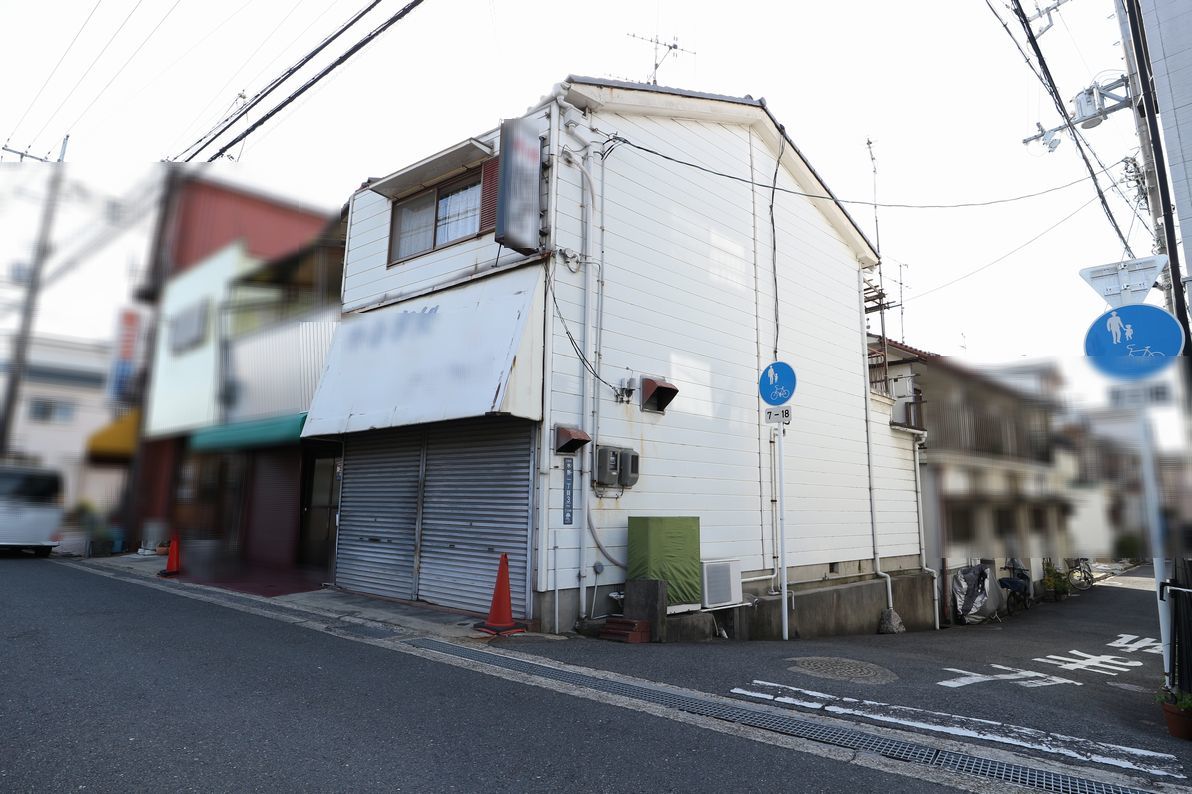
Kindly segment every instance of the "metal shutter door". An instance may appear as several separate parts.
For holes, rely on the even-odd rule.
[[[344,589],[396,598],[414,599],[414,567],[416,526],[422,446],[421,434],[399,430],[379,431],[348,435],[345,439],[339,525],[336,548],[336,584]]]
[[[490,606],[500,553],[508,553],[509,560],[513,615],[526,616],[527,554],[530,528],[532,492],[532,423],[517,420],[488,419],[473,422],[442,425],[428,430],[418,584],[418,598],[434,603],[484,613]]]

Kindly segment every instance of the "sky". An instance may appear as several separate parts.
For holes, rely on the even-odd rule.
[[[652,70],[655,48],[631,35],[675,41],[686,51],[668,57],[658,72],[658,83],[709,92],[762,97],[839,198],[870,200],[876,187],[866,139],[873,140],[878,200],[891,203],[940,204],[1004,199],[1078,182],[1039,198],[966,209],[879,209],[885,285],[905,306],[888,315],[889,334],[912,345],[978,363],[1051,357],[1060,360],[1079,393],[1101,393],[1080,358],[1083,335],[1106,305],[1077,275],[1079,268],[1121,260],[1124,251],[1101,210],[1075,146],[1067,139],[1053,152],[1021,142],[1036,126],[1057,127],[1059,115],[988,6],[980,0],[923,0],[907,4],[884,0],[792,1],[610,0],[597,6],[524,0],[429,0],[237,147],[216,169],[226,177],[331,210],[342,205],[364,178],[385,174],[522,113],[569,73],[643,81]],[[10,39],[1,50],[0,136],[13,148],[54,155],[67,132],[69,176],[100,196],[121,196],[145,178],[155,162],[177,156],[219,120],[242,91],[251,96],[365,3],[291,0],[57,0],[51,23],[39,4],[15,4],[5,12]],[[148,223],[144,220],[47,291],[38,320],[39,332],[104,338],[113,335],[115,307],[126,299],[132,272],[144,264]],[[1040,42],[1063,96],[1069,98],[1096,79],[1108,82],[1125,69],[1111,0],[1066,2]],[[30,254],[46,170],[6,155],[0,170],[0,278]],[[1121,112],[1085,135],[1106,166],[1137,151],[1133,121]],[[65,252],[103,211],[103,201],[80,196],[63,203],[57,244]],[[385,1],[298,76],[294,87],[402,5]],[[1109,202],[1139,257],[1151,254],[1150,234],[1126,200],[1110,191]],[[856,205],[849,210],[875,240],[873,209]],[[1012,17],[1000,0],[992,3],[1004,20]]]

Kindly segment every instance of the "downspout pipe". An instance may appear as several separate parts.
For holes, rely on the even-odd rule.
[[[544,574],[539,577],[539,590],[544,591],[549,587],[553,590],[553,631],[560,632],[559,601],[559,544],[558,529],[550,526],[549,501],[553,463],[552,423],[553,419],[553,387],[550,375],[553,369],[554,314],[550,310],[550,299],[544,290],[543,345],[543,378],[542,393],[543,417],[540,428],[540,456],[538,462],[539,487],[538,518],[540,552],[538,558],[539,572],[550,572],[549,581]],[[558,164],[555,148],[558,140],[558,111],[552,104],[539,108],[549,113],[548,140],[547,144],[550,166],[548,196],[548,250],[553,244],[557,220],[558,188],[557,176]]]
[[[874,573],[885,581],[887,610],[894,612],[891,576],[881,570],[877,531],[877,521],[873,464],[873,449],[871,420],[869,375],[867,361],[868,339],[864,307],[864,279],[863,270],[858,267],[858,287],[857,291],[859,311],[862,364],[861,372],[863,385],[862,393],[864,411],[869,509],[873,554],[872,558]]]
[[[916,505],[920,552],[920,569],[932,575],[933,581],[933,613],[934,629],[939,631],[939,574],[937,570],[927,566],[925,542],[925,529],[920,470],[920,444],[926,434],[915,432],[913,443],[913,461],[915,484]]]
[[[565,148],[562,153],[567,162],[581,173],[585,190],[581,195],[581,214],[583,226],[580,267],[584,268],[584,322],[583,339],[585,355],[598,374],[601,366],[601,345],[603,310],[604,258],[603,188],[599,196],[601,211],[601,253],[598,262],[592,254],[595,209],[598,200],[595,180],[586,163],[594,142],[576,131],[584,121],[578,109],[559,98],[556,105],[560,108],[560,128],[572,137],[582,148],[582,156]],[[599,439],[600,407],[599,384],[595,375],[584,373],[582,402],[585,412],[581,423],[594,441],[588,448],[589,475],[585,483],[584,521],[590,538],[604,558],[612,565],[627,570],[627,564],[613,555],[602,542],[596,530],[588,481],[595,468],[596,445]],[[581,564],[581,620],[586,609],[587,542],[585,538],[580,545],[584,554]],[[595,319],[591,312],[595,307]]]

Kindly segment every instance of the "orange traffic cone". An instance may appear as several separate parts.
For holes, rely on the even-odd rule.
[[[502,553],[500,560],[489,613],[486,622],[475,624],[475,629],[488,634],[506,636],[526,632],[526,626],[514,622],[512,616],[510,581],[507,554]]]
[[[180,562],[179,543],[176,533],[171,539],[168,554],[166,568],[159,572],[158,576],[162,577],[177,576],[180,572]]]

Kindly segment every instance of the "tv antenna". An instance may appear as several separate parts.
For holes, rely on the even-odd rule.
[[[631,38],[637,39],[653,45],[654,49],[654,61],[653,68],[648,78],[647,82],[653,85],[657,85],[657,74],[660,67],[669,55],[673,53],[683,53],[697,55],[694,51],[683,49],[678,44],[677,37],[673,37],[670,43],[664,42],[656,35],[650,38],[634,34],[626,34]]]

